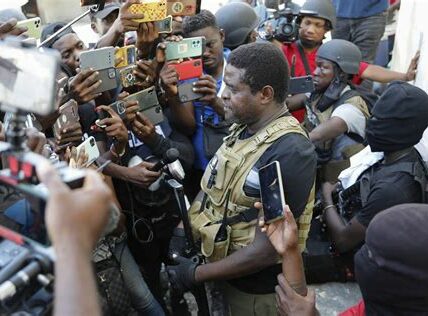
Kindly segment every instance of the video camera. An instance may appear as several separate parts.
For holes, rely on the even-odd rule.
[[[296,22],[297,15],[293,14],[292,10],[290,8],[286,8],[282,11],[274,12],[274,23],[272,23],[273,33],[273,37],[279,41],[285,43],[291,43],[297,40],[298,34],[298,30],[299,26]]]
[[[298,36],[299,25],[296,22],[297,14],[293,13],[292,8],[287,7],[282,10],[274,10],[272,18],[264,22],[261,26],[262,30],[259,31],[261,37],[267,40],[275,39],[281,42],[286,43],[291,43],[297,40]],[[267,33],[266,29],[270,24],[272,31]]]

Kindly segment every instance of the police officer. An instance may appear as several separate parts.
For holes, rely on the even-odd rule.
[[[222,95],[225,105],[225,117],[236,122],[231,129],[231,133],[209,163],[201,182],[202,190],[189,210],[194,235],[201,243],[201,251],[209,263],[198,266],[190,260],[179,257],[177,265],[168,267],[172,286],[186,291],[202,281],[222,281],[223,289],[232,315],[276,315],[274,288],[277,282],[275,277],[280,271],[278,258],[266,235],[261,232],[257,225],[258,211],[252,207],[259,198],[258,168],[277,160],[281,168],[285,197],[299,224],[299,249],[304,249],[312,213],[316,157],[313,146],[295,118],[291,116],[284,104],[289,78],[287,63],[281,51],[270,43],[252,43],[240,47],[232,52],[225,70],[224,80],[226,87]]]
[[[310,132],[310,140],[316,144],[319,165],[321,166],[320,181],[336,181],[337,177],[341,171],[349,166],[349,157],[364,148],[363,143],[365,136],[366,119],[370,116],[369,109],[365,101],[348,81],[348,76],[357,73],[361,59],[361,54],[358,48],[350,42],[342,40],[332,40],[320,46],[316,60],[316,67],[313,78],[315,90],[306,103],[306,111],[305,126]]]

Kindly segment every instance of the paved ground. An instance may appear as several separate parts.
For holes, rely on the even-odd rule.
[[[310,286],[310,287],[315,289],[316,295],[317,307],[321,315],[327,315],[325,316],[335,315],[351,306],[356,304],[361,298],[361,294],[358,285],[355,283],[327,283],[322,285]]]
[[[321,285],[311,285],[310,288],[315,288],[316,296],[317,308],[322,316],[333,316],[356,304],[361,298],[361,294],[358,285],[355,283],[326,283]],[[197,316],[197,306],[193,297],[190,293],[186,293],[185,296],[187,302],[192,316]],[[224,314],[219,311],[215,311],[214,316],[221,316]]]

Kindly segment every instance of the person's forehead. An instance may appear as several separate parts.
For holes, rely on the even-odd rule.
[[[241,76],[243,76],[246,70],[237,68],[229,64],[227,66],[226,64],[225,72],[224,77],[225,75],[225,81],[229,81],[225,83],[231,83],[230,81],[233,81],[234,84],[244,84],[241,79]]]
[[[303,16],[302,21],[302,22],[307,21],[312,23],[321,24],[325,24],[326,22],[326,20],[321,18],[308,16]]]
[[[220,38],[220,34],[219,29],[212,27],[206,27],[204,28],[203,28],[194,32],[190,33],[191,37],[205,36],[207,42],[211,40]]]
[[[63,36],[55,42],[52,46],[54,48],[59,50],[63,50],[71,48],[77,45],[81,41],[78,36],[74,33],[70,33]]]
[[[316,59],[316,63],[321,63],[325,65],[329,65],[333,66],[333,62],[331,62],[331,61],[317,56]]]

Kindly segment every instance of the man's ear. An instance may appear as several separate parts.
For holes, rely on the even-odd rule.
[[[268,104],[274,101],[274,97],[275,95],[273,87],[269,85],[265,85],[260,91],[260,100],[262,104]]]
[[[90,27],[91,25],[91,29],[96,33],[99,34],[99,31],[98,30],[95,22],[91,22]]]
[[[223,29],[219,29],[220,37],[221,41],[224,42],[225,38],[225,33]]]

